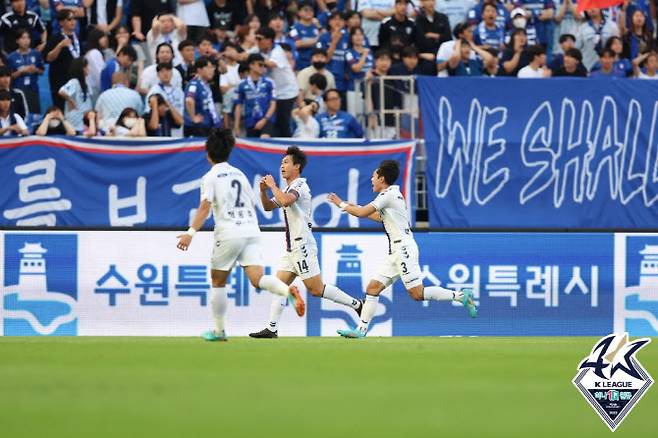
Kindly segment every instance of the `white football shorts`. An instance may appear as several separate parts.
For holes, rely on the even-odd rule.
[[[302,281],[320,274],[320,269],[317,252],[317,246],[314,244],[304,244],[297,248],[284,254],[281,259],[278,270],[295,273]]]
[[[392,253],[387,256],[382,267],[378,271],[374,279],[387,287],[393,284],[399,278],[403,281],[404,285],[407,290],[422,284],[422,272],[419,263],[419,251],[416,242],[412,240],[405,241],[391,244]]]
[[[235,266],[236,262],[243,266],[253,266],[251,265],[263,266],[260,237],[248,237],[250,238],[220,239],[215,238],[211,262],[211,270],[229,271]]]

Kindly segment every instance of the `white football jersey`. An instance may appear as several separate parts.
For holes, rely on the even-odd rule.
[[[413,235],[410,224],[406,201],[401,193],[398,185],[391,185],[377,196],[371,203],[381,215],[385,231],[389,240],[389,253],[391,250],[391,244],[395,244],[413,239]]]
[[[201,185],[201,199],[212,203],[212,210],[215,223],[215,232],[225,239],[256,237],[260,234],[255,208],[256,199],[252,188],[243,172],[227,163],[217,163],[204,175]]]
[[[311,193],[305,178],[297,178],[283,191],[287,193],[292,193],[296,195],[297,199],[294,203],[287,207],[282,207],[286,229],[286,248],[289,252],[305,244],[316,244],[315,240],[312,234],[311,207]],[[272,198],[275,203],[281,207],[276,201],[276,199]]]

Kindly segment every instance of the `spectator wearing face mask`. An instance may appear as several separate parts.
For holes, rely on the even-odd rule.
[[[299,89],[298,105],[301,105],[305,99],[312,99],[313,97],[310,88],[309,80],[312,75],[319,74],[325,77],[327,86],[329,88],[335,88],[335,82],[334,75],[326,69],[327,61],[327,54],[324,49],[316,48],[313,52],[310,66],[300,71],[297,75],[297,81]]]
[[[526,10],[526,17],[531,19],[536,29],[537,43],[541,45],[549,51],[548,53],[552,53],[552,42],[554,25],[553,21],[555,9],[553,0],[515,0],[515,5]]]
[[[47,110],[41,123],[34,133],[36,135],[42,136],[61,135],[65,135],[72,136],[76,135],[76,130],[64,116],[61,110],[58,107],[54,106]]]
[[[590,72],[590,78],[601,79],[611,79],[626,78],[625,74],[619,70],[615,68],[615,53],[610,49],[604,49],[601,53],[599,60],[600,67],[597,71]]]
[[[598,52],[604,48],[608,39],[613,36],[619,36],[619,30],[616,24],[611,20],[606,19],[598,8],[591,8],[586,11],[585,15],[586,19],[580,27],[576,36],[576,46],[581,52],[583,56],[583,64],[589,70],[592,68],[598,59]]]
[[[126,108],[120,114],[115,124],[110,130],[110,136],[121,137],[146,137],[146,132],[145,123],[144,119],[140,117],[135,109],[131,108]]]
[[[563,55],[562,65],[552,68],[552,77],[587,77],[588,73],[586,68],[582,64],[582,55],[578,49],[574,48],[568,48]]]
[[[526,31],[527,41],[527,45],[534,45],[538,43],[537,31],[534,17],[528,14],[524,9],[520,8],[515,8],[511,13],[511,21],[512,25],[510,30],[510,34],[516,29],[523,29]]]

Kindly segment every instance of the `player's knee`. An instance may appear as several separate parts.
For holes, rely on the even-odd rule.
[[[378,286],[376,285],[368,285],[366,289],[366,294],[369,295],[373,296],[377,296],[380,294],[380,290]]]

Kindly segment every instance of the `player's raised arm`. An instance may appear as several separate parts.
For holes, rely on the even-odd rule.
[[[361,206],[352,204],[345,202],[339,197],[334,193],[328,195],[327,199],[347,213],[357,217],[363,218],[367,217],[373,220],[381,222],[381,218],[379,214],[373,205],[369,204],[365,206]]]
[[[265,211],[271,211],[280,207],[270,199],[267,193],[268,186],[265,182],[265,178],[262,178],[259,184],[260,192],[260,196],[261,202]]]
[[[277,204],[282,207],[288,207],[298,200],[299,195],[296,191],[292,190],[288,192],[284,192],[280,190],[275,181],[272,175],[266,175],[263,180],[267,186],[272,192],[274,196],[276,203]]]

